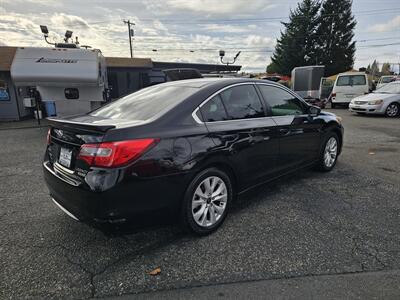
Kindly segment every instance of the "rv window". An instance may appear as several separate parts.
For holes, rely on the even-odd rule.
[[[66,100],[67,99],[79,99],[79,90],[76,88],[65,88],[64,92]]]

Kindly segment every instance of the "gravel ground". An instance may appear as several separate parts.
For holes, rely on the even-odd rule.
[[[238,199],[221,229],[209,236],[200,238],[188,235],[175,225],[164,225],[164,221],[147,217],[144,223],[155,223],[152,227],[142,227],[143,222],[139,221],[127,228],[107,234],[70,219],[51,202],[42,177],[41,163],[46,133],[46,128],[16,129],[1,130],[0,165],[0,284],[0,298],[76,298],[105,297],[148,292],[215,285],[224,283],[247,282],[273,279],[304,278],[321,275],[336,276],[376,272],[394,272],[400,268],[400,118],[392,120],[380,117],[365,117],[352,115],[344,109],[331,110],[343,117],[345,129],[345,147],[336,167],[331,173],[320,173],[310,170],[301,171],[252,191]],[[400,277],[392,276],[388,289],[399,288]],[[158,276],[152,276],[148,273],[158,267],[162,270]],[[365,285],[367,294],[376,290],[375,285]]]

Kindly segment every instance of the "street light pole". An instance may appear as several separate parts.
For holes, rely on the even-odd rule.
[[[131,58],[133,58],[133,54],[132,41],[132,37],[134,34],[134,32],[132,28],[131,30],[131,25],[135,25],[135,23],[131,22],[129,21],[131,20],[123,20],[124,24],[127,24],[128,26],[129,46],[130,44],[130,54]]]

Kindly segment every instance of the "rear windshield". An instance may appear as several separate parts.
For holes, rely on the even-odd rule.
[[[363,75],[345,75],[343,76],[339,76],[336,86],[349,86],[366,85],[366,77]]]
[[[168,111],[172,108],[197,91],[198,89],[190,87],[167,85],[160,85],[152,86],[126,96],[115,101],[88,114],[98,117],[114,119],[139,120],[144,121],[152,118],[158,114]]]

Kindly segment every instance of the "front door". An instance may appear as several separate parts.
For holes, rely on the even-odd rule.
[[[322,128],[322,123],[307,114],[307,109],[308,105],[299,99],[288,90],[276,86],[260,84],[258,87],[269,107],[270,114],[277,125],[277,129],[279,136],[279,170],[301,166],[311,162],[318,157],[320,142],[320,131]]]

